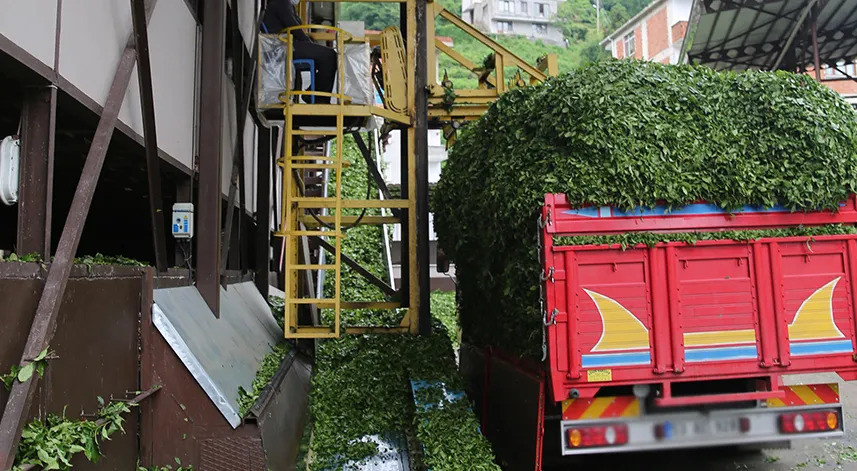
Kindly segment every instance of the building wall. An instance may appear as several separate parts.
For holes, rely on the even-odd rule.
[[[464,19],[483,31],[493,34],[519,35],[553,44],[566,44],[560,28],[552,23],[551,19],[556,15],[560,0],[511,0],[508,9],[504,6],[504,0],[482,0],[476,1],[462,0],[462,15]],[[544,5],[544,15],[539,15],[539,5]],[[545,25],[545,31],[538,31],[536,25]],[[511,23],[511,29],[507,28]]]
[[[59,4],[58,0],[3,1],[3,13],[0,17],[0,34],[40,61],[62,80],[78,90],[95,105],[103,107],[123,50],[132,31],[130,2],[109,0],[66,1]],[[158,0],[149,23],[149,40],[157,137],[159,149],[189,172],[193,165],[195,152],[196,120],[197,63],[201,52],[198,44],[199,28],[186,0]],[[224,195],[228,192],[231,173],[236,114],[236,103],[231,81],[226,77],[224,85],[224,125],[223,153]],[[141,138],[143,132],[139,85],[136,71],[132,75],[118,119]],[[250,157],[245,169],[245,185],[247,209],[254,210],[256,126],[249,118],[245,130],[245,154]],[[238,8],[239,26],[248,53],[252,46],[259,0],[229,0]]]
[[[30,53],[37,59],[47,66],[53,68],[55,59],[56,45],[56,29],[58,6],[58,0],[28,0],[24,1],[12,0],[1,1],[2,9],[2,14],[0,14],[0,32],[8,39]]]
[[[624,58],[630,56],[624,45],[625,38],[630,34],[634,34],[635,49],[634,54],[635,58],[667,63],[673,63],[677,61],[689,17],[692,0],[655,0],[641,12],[607,37],[601,44],[610,51],[612,56],[618,58]]]

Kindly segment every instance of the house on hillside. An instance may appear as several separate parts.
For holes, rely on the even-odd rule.
[[[693,0],[655,0],[645,8],[602,40],[600,45],[609,51],[614,58],[633,58],[649,60],[664,63],[674,63],[678,61],[687,26]]]
[[[643,10],[607,36],[600,44],[615,58],[632,58],[649,60],[673,65],[679,61],[691,11],[693,0],[655,0]],[[839,60],[836,67],[822,65],[821,82],[841,95],[850,103],[857,107],[857,82],[850,77],[857,77],[857,62]],[[811,66],[806,72],[814,76],[814,70]]]
[[[541,40],[548,44],[565,45],[565,40],[560,27],[552,21],[557,12],[559,3],[563,0],[462,0],[462,18],[485,33],[523,36],[535,40]]]

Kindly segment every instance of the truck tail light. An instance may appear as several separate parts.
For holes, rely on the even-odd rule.
[[[576,448],[599,447],[625,445],[628,441],[628,425],[618,424],[604,426],[578,427],[571,428],[566,431],[567,444],[571,448]]]
[[[780,415],[780,429],[782,433],[792,434],[820,432],[826,431],[837,430],[839,426],[839,414],[835,411],[812,411],[814,412],[792,413],[787,413]]]

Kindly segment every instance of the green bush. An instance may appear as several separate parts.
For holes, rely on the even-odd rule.
[[[720,73],[698,66],[671,66],[637,61],[606,61],[587,66],[539,85],[505,93],[481,119],[463,129],[443,170],[432,201],[439,243],[456,264],[464,339],[479,345],[492,344],[523,354],[540,354],[541,318],[538,312],[539,272],[536,217],[545,193],[565,193],[573,204],[613,205],[623,209],[664,203],[673,207],[704,199],[732,210],[748,204],[770,206],[780,204],[794,210],[833,208],[857,188],[857,113],[835,93],[807,76],[781,72]]]

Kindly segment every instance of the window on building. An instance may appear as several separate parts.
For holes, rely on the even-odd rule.
[[[847,63],[844,61],[839,61],[835,67],[827,66],[823,66],[823,70],[822,79],[831,79],[846,78],[846,74],[851,77],[857,76],[857,67],[854,62]]]
[[[524,14],[528,14],[528,6],[527,2],[523,1],[521,2],[520,3],[520,13]]]
[[[513,27],[512,22],[508,21],[498,21],[497,24],[497,28],[498,32],[511,32],[513,31]]]
[[[514,4],[512,0],[503,0],[500,2],[500,6],[501,12],[508,13],[513,13],[514,11]]]
[[[538,3],[537,6],[538,16],[541,17],[547,17],[548,7],[546,4],[542,3]]]
[[[533,24],[533,31],[534,35],[546,35],[547,33],[547,25],[545,24]]]
[[[624,47],[625,57],[634,57],[635,53],[635,36],[633,31],[624,37]]]

